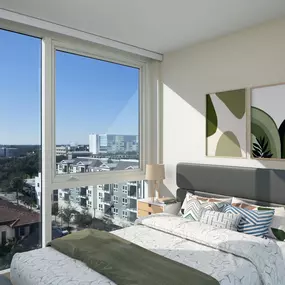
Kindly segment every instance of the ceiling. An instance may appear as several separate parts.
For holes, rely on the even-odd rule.
[[[2,8],[87,32],[156,52],[164,53],[206,40],[224,35],[271,20],[276,19],[285,15],[285,0],[161,0],[0,0],[0,8]]]

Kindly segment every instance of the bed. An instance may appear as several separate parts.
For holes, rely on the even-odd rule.
[[[210,226],[184,219],[179,216],[164,214],[157,214],[137,221],[136,225],[112,232],[113,234],[167,258],[196,269],[214,278],[222,285],[253,285],[270,284],[274,285],[285,284],[285,265],[283,255],[285,251],[284,242],[276,242],[269,239],[260,238],[227,230],[217,229]],[[177,165],[177,198],[182,202],[188,192],[201,195],[215,197],[236,196],[246,199],[250,202],[268,206],[285,205],[285,172],[276,170],[213,166],[181,163]],[[11,280],[14,285],[71,284],[77,285],[116,284],[109,279],[88,267],[80,261],[71,258],[50,247],[14,255],[11,266]]]

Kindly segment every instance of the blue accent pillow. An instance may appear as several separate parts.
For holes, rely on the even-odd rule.
[[[270,224],[271,224],[274,214],[275,210],[266,210],[262,211],[243,209],[244,208],[239,208],[232,206],[229,205],[224,208],[224,212],[236,214],[241,214],[242,216],[236,231],[241,232],[259,237],[263,237],[268,233]]]

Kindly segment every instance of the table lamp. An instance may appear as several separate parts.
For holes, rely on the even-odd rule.
[[[145,179],[150,181],[154,181],[154,192],[156,195],[157,199],[159,199],[160,198],[159,187],[160,184],[163,179],[165,179],[165,171],[164,164],[147,164],[146,167],[146,174]]]

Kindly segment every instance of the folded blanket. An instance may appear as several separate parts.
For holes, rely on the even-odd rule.
[[[74,233],[52,241],[47,245],[70,257],[81,261],[94,270],[108,278],[118,285],[144,285],[148,284],[155,285],[183,285],[187,284],[196,285],[219,285],[218,281],[212,277],[193,268],[187,266],[154,253],[132,243],[110,233],[101,231],[88,229]]]

